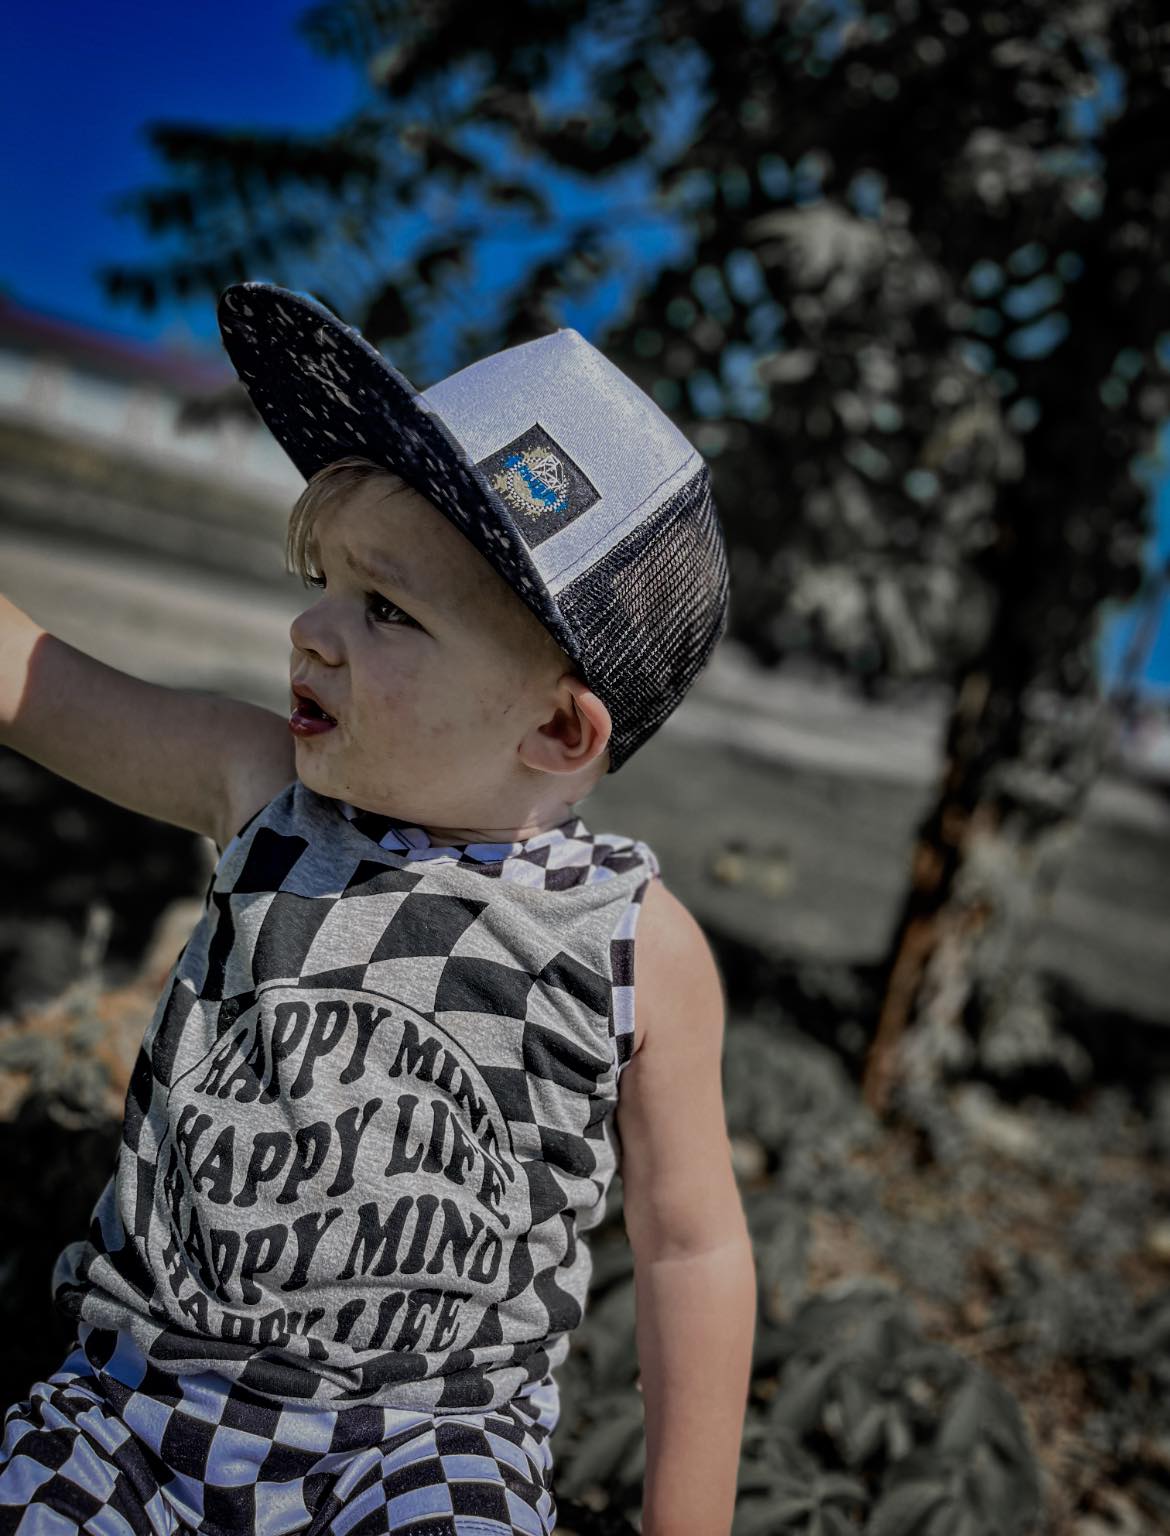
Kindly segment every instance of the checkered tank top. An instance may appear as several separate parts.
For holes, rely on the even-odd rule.
[[[319,795],[295,780],[258,813],[223,850],[208,887],[206,906],[165,985],[132,1074],[116,1168],[96,1206],[87,1238],[62,1252],[53,1276],[56,1303],[67,1316],[131,1332],[150,1361],[171,1374],[211,1370],[275,1399],[454,1411],[493,1409],[530,1388],[563,1360],[584,1311],[592,1260],[584,1233],[600,1221],[621,1148],[613,1122],[618,1080],[633,1047],[633,940],[641,900],[659,862],[645,842],[588,831],[579,816],[521,842],[436,847],[420,827]]]

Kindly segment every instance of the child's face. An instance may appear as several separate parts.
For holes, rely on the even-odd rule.
[[[551,636],[466,538],[422,495],[383,477],[370,477],[322,509],[309,544],[319,598],[291,624],[290,679],[309,685],[337,726],[321,734],[294,737],[296,774],[308,787],[322,794],[430,827],[505,830],[529,812],[515,807],[517,745],[555,707],[552,686],[568,665]]]

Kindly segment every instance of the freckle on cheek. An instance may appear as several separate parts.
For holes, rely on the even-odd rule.
[[[425,727],[418,727],[418,733],[428,743],[442,743],[452,736],[454,732],[453,722],[440,720],[428,723]]]

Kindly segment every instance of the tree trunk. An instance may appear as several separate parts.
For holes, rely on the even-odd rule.
[[[1029,948],[1076,829],[1085,797],[1107,751],[1113,727],[1109,701],[1076,702],[1036,695],[1004,675],[983,670],[967,672],[958,690],[947,736],[946,764],[937,801],[918,829],[909,890],[893,932],[884,1000],[863,1076],[863,1098],[876,1113],[884,1114],[893,1096],[917,1118],[929,1110],[943,1077],[972,1070],[1005,1071],[1029,1063],[1054,1065],[1076,1081],[1083,1078],[1089,1064],[1078,1046],[1054,1032],[1029,961]]]
[[[971,771],[973,741],[988,700],[988,674],[971,672],[962,682],[949,723],[944,774],[936,804],[918,829],[911,864],[911,881],[893,936],[886,989],[877,1029],[868,1055],[863,1080],[863,1098],[877,1114],[884,1113],[904,1052],[901,1042],[909,1025],[916,1021],[925,980],[934,952],[941,947],[944,933],[965,923],[969,930],[984,915],[978,906],[969,914],[952,913],[949,906],[976,808],[971,796],[974,776]],[[954,1015],[946,1020],[943,1033],[954,1033]],[[941,1012],[936,1004],[934,1015],[937,1022]]]

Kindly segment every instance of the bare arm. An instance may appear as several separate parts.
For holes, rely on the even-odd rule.
[[[243,701],[151,683],[104,664],[49,632],[0,594],[0,743],[116,804],[208,836],[221,848],[242,822],[295,776],[294,750],[285,719]]]
[[[622,1073],[617,1121],[621,1144],[625,1224],[635,1256],[636,1338],[645,1414],[646,1466],[642,1519],[643,1536],[726,1536],[731,1529],[754,1342],[757,1288],[750,1237],[732,1166],[720,1082],[725,1005],[720,978],[706,938],[688,910],[656,880],[648,889],[639,924],[635,972],[636,1006],[645,1027],[643,1041]]]
[[[732,1527],[753,1347],[757,1288],[754,1259],[748,1237],[709,1250],[635,1261],[636,1343],[642,1380],[647,1449],[642,1518],[642,1536],[727,1536]]]

